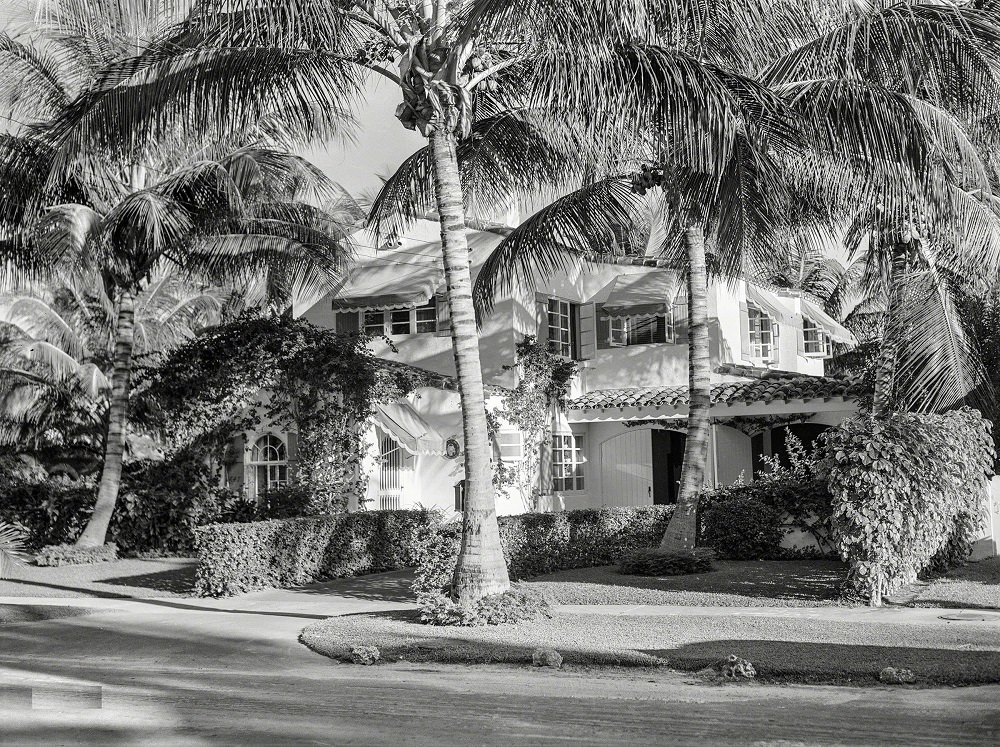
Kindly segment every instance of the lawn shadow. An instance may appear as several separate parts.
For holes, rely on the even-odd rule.
[[[577,569],[550,574],[532,579],[528,583],[549,582],[565,582],[646,589],[671,592],[691,592],[713,594],[726,594],[763,599],[788,599],[813,602],[834,600],[838,597],[840,587],[846,577],[846,566],[838,560],[804,560],[800,561],[714,561],[712,571],[688,575],[653,577],[625,575],[618,572],[616,566]]]
[[[761,679],[813,683],[845,683],[868,684],[878,680],[879,672],[886,667],[910,669],[917,677],[917,684],[980,684],[1000,682],[1000,651],[972,651],[938,648],[925,648],[763,640],[714,640],[681,645],[673,649],[643,649],[642,653],[665,659],[672,668],[684,671],[698,671],[732,654],[751,661]]]
[[[284,591],[309,595],[332,596],[369,601],[414,603],[417,599],[410,586],[413,580],[414,573],[412,569],[400,570],[346,578],[342,578],[284,589]]]
[[[95,583],[99,583],[134,588],[145,588],[187,595],[193,595],[197,566],[196,562],[178,568],[150,573],[99,579],[95,579]]]

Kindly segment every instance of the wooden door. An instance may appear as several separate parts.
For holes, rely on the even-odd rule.
[[[653,503],[653,476],[651,430],[634,430],[619,435],[607,440],[601,444],[601,464],[603,505],[612,506],[632,506],[649,505]]]

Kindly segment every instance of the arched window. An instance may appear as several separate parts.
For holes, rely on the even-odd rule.
[[[285,487],[288,481],[287,448],[285,442],[280,438],[272,434],[266,434],[257,440],[252,449],[250,462],[254,465],[256,480],[256,488],[258,496],[274,489]]]

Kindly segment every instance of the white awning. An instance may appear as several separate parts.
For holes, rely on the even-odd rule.
[[[408,308],[427,304],[444,282],[443,268],[437,258],[429,254],[419,257],[409,256],[404,263],[398,255],[378,256],[358,265],[342,288],[336,293],[332,301],[333,310],[341,311],[380,310],[394,308]]]
[[[785,324],[789,324],[792,322],[793,314],[791,310],[787,308],[776,298],[769,293],[754,286],[748,282],[746,285],[747,296],[748,300],[758,306],[776,321]]]
[[[605,314],[612,318],[635,316],[666,315],[676,296],[680,280],[675,273],[661,271],[619,276],[615,281],[610,294],[604,303],[602,309]]]
[[[394,403],[377,404],[373,420],[392,436],[408,452],[415,455],[424,454],[445,455],[446,437],[437,431],[407,402],[392,402]]]
[[[804,298],[800,298],[804,315],[810,318],[813,322],[822,327],[828,332],[833,340],[839,343],[854,344],[856,340],[851,332],[831,317],[820,307],[816,304]]]

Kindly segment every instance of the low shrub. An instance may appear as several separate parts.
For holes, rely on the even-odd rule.
[[[781,524],[782,512],[747,491],[728,489],[723,496],[718,496],[706,507],[701,510],[699,516],[702,529],[699,543],[712,548],[723,558],[737,560],[773,559],[782,556],[781,543],[786,533]]]
[[[625,555],[660,542],[674,506],[643,506],[576,510],[563,512],[499,517],[500,541],[511,578],[516,581],[559,570],[615,564]],[[460,547],[461,525],[457,523],[423,529],[418,533],[415,554],[417,570],[413,586],[415,593],[440,593],[450,586]]]
[[[980,514],[994,463],[994,450],[989,424],[977,411],[963,408],[942,414],[895,413],[885,418],[852,417],[829,433],[827,466],[833,503],[834,536],[843,559],[850,565],[847,588],[877,606],[885,595],[912,581],[935,561],[939,568],[963,560]]]
[[[749,484],[739,481],[731,485],[706,491],[699,499],[699,544],[712,548],[722,558],[740,560],[774,560],[792,557],[817,557],[836,554],[831,534],[832,502],[822,462],[825,452],[822,443],[818,449],[807,449],[794,434],[788,434],[786,442],[789,460],[787,465],[776,459],[765,459],[769,469],[758,473],[754,482]],[[795,529],[812,537],[816,547],[803,548],[782,548],[783,539]]]
[[[93,479],[72,482],[61,478],[47,479],[43,476],[34,476],[24,479],[11,479],[4,482],[0,496],[0,521],[19,524],[25,531],[25,546],[33,550],[49,545],[71,544],[79,536],[90,517],[96,497],[96,485]]]
[[[312,499],[312,491],[306,486],[302,484],[293,484],[280,488],[269,490],[260,497],[260,504],[257,509],[256,520],[283,519],[301,517],[309,515],[309,509]]]
[[[707,572],[712,570],[712,551],[701,550],[673,552],[665,552],[656,548],[646,548],[633,553],[623,559],[618,571],[625,575],[656,576],[673,576]]]
[[[534,590],[526,588],[522,585],[515,585],[502,594],[488,595],[473,605],[469,606],[455,602],[445,594],[437,592],[424,593],[418,596],[421,621],[430,625],[472,627],[477,626],[511,624],[551,617],[549,604],[545,598]]]
[[[58,566],[91,564],[114,561],[118,559],[118,547],[113,543],[108,543],[101,546],[91,547],[80,547],[70,544],[51,545],[42,548],[35,554],[35,563],[40,566]]]
[[[196,580],[196,592],[203,596],[229,596],[268,587],[289,587],[323,580],[398,569],[414,565],[418,531],[437,521],[434,512],[423,510],[366,512],[248,523],[216,524],[196,529],[199,561]]]

